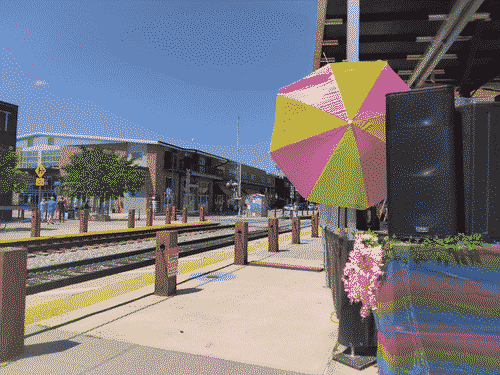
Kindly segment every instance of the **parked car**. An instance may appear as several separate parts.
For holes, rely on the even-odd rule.
[[[292,204],[288,204],[284,206],[284,210],[291,210],[289,211],[293,210],[293,206]]]

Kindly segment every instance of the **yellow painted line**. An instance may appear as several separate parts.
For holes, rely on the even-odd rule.
[[[60,316],[75,310],[90,306],[117,296],[131,292],[152,284],[155,282],[155,271],[131,279],[125,280],[96,289],[50,301],[46,303],[37,305],[26,309],[25,314],[25,326],[57,316]],[[230,259],[234,259],[234,245],[233,250],[222,253],[212,255],[196,260],[178,265],[178,274],[184,274],[206,266]],[[263,241],[259,243],[248,244],[248,253],[252,253],[268,247],[267,241]],[[282,244],[291,240],[291,234],[286,234],[279,237],[278,242]],[[300,232],[301,237],[311,234],[311,230]]]
[[[126,228],[120,229],[113,229],[101,231],[81,233],[75,233],[59,235],[51,236],[33,237],[14,239],[0,240],[0,243],[14,243],[12,244],[41,240],[63,238],[79,237],[83,237],[101,234],[113,233],[135,232],[153,229],[172,227],[180,227],[192,225],[208,224],[212,224],[212,222],[205,221],[203,222],[193,222],[174,224],[167,224],[159,225],[148,227]]]

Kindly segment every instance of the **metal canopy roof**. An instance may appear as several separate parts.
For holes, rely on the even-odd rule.
[[[500,94],[500,0],[361,0],[359,20],[359,61],[386,60],[394,71],[412,88],[437,86],[447,84],[455,86],[456,96],[469,97],[477,91],[478,96],[492,96]],[[341,62],[347,58],[347,0],[319,0],[314,67],[314,71],[329,62]]]

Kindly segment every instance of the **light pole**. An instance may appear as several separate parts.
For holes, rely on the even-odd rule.
[[[241,162],[239,152],[239,117],[238,115],[237,134],[237,149],[238,153],[237,154],[239,165],[239,169],[238,188],[238,193],[236,198],[235,199],[238,203],[238,217],[242,216],[241,215],[241,171]]]

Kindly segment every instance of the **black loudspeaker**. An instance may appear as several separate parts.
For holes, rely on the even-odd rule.
[[[461,186],[458,195],[463,191],[461,183],[457,184],[455,171],[454,88],[450,85],[386,94],[386,139],[387,175],[388,235],[402,239],[423,237],[427,235],[442,237],[457,235],[457,203],[460,199],[457,195],[457,186]]]
[[[466,235],[481,233],[484,241],[491,242],[500,241],[500,197],[498,196],[500,183],[500,103],[477,103],[456,108],[456,128],[461,129],[462,141],[456,143],[462,145],[463,165],[464,206],[463,219]]]

